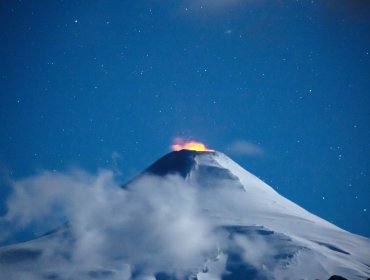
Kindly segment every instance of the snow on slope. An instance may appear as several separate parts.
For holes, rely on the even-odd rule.
[[[255,176],[248,172],[222,153],[217,152],[197,155],[193,171],[188,174],[188,180],[200,184],[209,177],[212,181],[219,174],[223,174],[212,183],[212,189],[203,193],[202,204],[216,224],[227,227],[231,233],[234,242],[245,250],[244,259],[253,263],[257,252],[257,268],[265,270],[264,274],[269,280],[276,276],[276,279],[327,279],[335,273],[350,279],[366,279],[370,274],[370,240],[343,230],[332,224],[316,216],[283,197],[270,187]]]
[[[370,277],[370,239],[349,233],[314,215],[278,194],[275,190],[247,171],[223,154],[218,152],[198,152],[183,150],[165,155],[122,189],[130,198],[120,205],[121,216],[114,217],[117,220],[126,215],[134,218],[124,218],[118,230],[114,224],[114,235],[108,235],[111,244],[107,241],[99,245],[110,247],[111,257],[100,258],[98,264],[92,269],[79,264],[70,265],[75,258],[72,252],[79,243],[75,240],[72,224],[44,237],[26,243],[0,248],[0,274],[7,275],[5,279],[194,279],[202,280],[230,279],[318,279],[325,280],[334,275],[339,275],[348,279],[366,279]],[[35,278],[29,276],[34,270],[40,273],[32,274]],[[94,233],[102,231],[100,227]],[[157,214],[157,208],[162,209]]]

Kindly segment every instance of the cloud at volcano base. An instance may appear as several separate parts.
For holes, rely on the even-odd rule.
[[[143,176],[124,190],[118,186],[111,171],[103,170],[96,175],[92,175],[80,170],[74,170],[67,173],[43,172],[39,174],[13,183],[13,192],[8,201],[8,213],[0,219],[2,224],[7,226],[10,233],[32,226],[40,231],[51,230],[65,221],[69,221],[70,229],[76,239],[72,249],[71,262],[64,261],[57,266],[64,268],[60,273],[68,274],[77,268],[84,271],[96,270],[103,264],[113,259],[125,260],[111,268],[116,271],[115,275],[126,275],[130,278],[130,269],[137,268],[149,275],[162,271],[180,276],[184,270],[191,270],[203,263],[205,254],[214,251],[216,247],[216,238],[211,227],[198,208],[197,190],[189,186],[180,176],[169,176],[165,178],[153,176]],[[49,250],[51,254],[44,261],[49,264],[53,258],[57,262],[60,246],[51,243]],[[123,263],[133,265],[129,270]],[[55,262],[49,265],[55,266]]]

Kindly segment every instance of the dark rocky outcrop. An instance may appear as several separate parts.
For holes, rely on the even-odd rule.
[[[347,280],[347,279],[341,276],[335,275],[331,276],[328,280]]]

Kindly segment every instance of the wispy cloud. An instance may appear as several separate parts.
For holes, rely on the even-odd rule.
[[[255,144],[245,140],[237,140],[233,142],[227,147],[227,151],[232,154],[236,155],[245,156],[259,156],[264,154],[264,153],[263,149],[259,146]]]
[[[67,276],[72,275],[80,279],[91,279],[81,276],[92,271],[113,271],[112,276],[103,279],[131,279],[131,271],[137,269],[149,276],[160,271],[183,278],[184,271],[200,270],[205,258],[205,254],[216,249],[216,240],[211,227],[198,208],[197,191],[194,187],[189,187],[184,179],[178,176],[171,176],[163,178],[154,176],[143,176],[129,185],[127,189],[122,189],[114,179],[113,172],[103,169],[96,176],[80,170],[74,170],[67,173],[50,172],[46,171],[34,176],[13,183],[13,192],[8,201],[8,212],[0,221],[0,227],[6,227],[10,233],[30,227],[43,231],[51,230],[66,221],[69,222],[69,233],[74,241],[70,244],[65,238],[49,239],[39,262],[35,262],[33,269],[20,267],[9,268],[9,264],[0,264],[0,273],[10,273],[9,277],[30,275],[27,279],[32,279],[32,275],[47,274],[51,267],[59,275]],[[69,258],[63,258],[67,249]],[[117,263],[111,260],[122,260]]]
[[[111,155],[111,158],[113,167],[115,174],[120,175],[122,175],[121,170],[119,168],[119,161],[122,157],[121,153],[117,152],[118,151],[113,151]]]

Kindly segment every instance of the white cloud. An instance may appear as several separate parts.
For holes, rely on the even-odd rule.
[[[65,221],[69,221],[69,230],[73,237],[73,243],[64,237],[47,240],[40,262],[34,264],[32,269],[19,267],[13,268],[0,266],[0,273],[10,272],[9,277],[16,273],[21,278],[23,273],[38,273],[47,274],[52,270],[65,276],[81,277],[89,271],[99,271],[103,268],[113,273],[111,279],[117,279],[117,275],[124,275],[120,279],[130,279],[132,270],[141,269],[143,279],[151,279],[155,272],[162,271],[182,278],[185,271],[197,271],[204,261],[206,255],[216,250],[216,237],[211,226],[200,212],[197,200],[197,190],[186,183],[182,177],[172,176],[164,178],[153,176],[143,176],[124,189],[117,184],[111,171],[102,170],[96,176],[80,170],[75,170],[65,173],[43,172],[35,176],[14,182],[13,187],[14,191],[8,201],[8,212],[0,221],[10,227],[11,231],[23,230],[29,226],[37,228],[40,232],[52,229]],[[70,256],[68,260],[62,257],[67,251]],[[121,260],[116,263],[111,260]]]
[[[227,149],[231,154],[238,155],[243,155],[258,156],[264,154],[264,152],[261,147],[254,144],[248,141],[244,140],[237,140],[230,144],[228,148]]]

